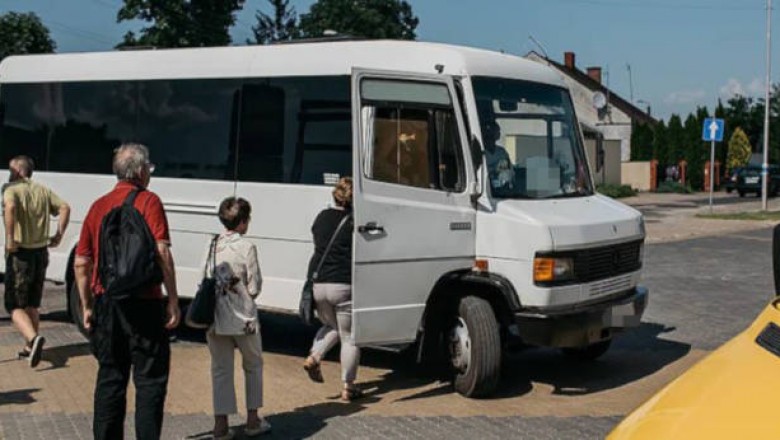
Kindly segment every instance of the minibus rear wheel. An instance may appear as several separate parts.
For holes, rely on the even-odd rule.
[[[457,392],[467,397],[482,397],[490,395],[495,389],[499,381],[501,360],[501,345],[499,327],[491,305],[484,299],[474,296],[466,296],[461,299],[458,308],[458,312],[449,328],[447,343],[452,367],[454,371],[454,387]]]

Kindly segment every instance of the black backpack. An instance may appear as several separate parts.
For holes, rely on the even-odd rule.
[[[143,292],[153,285],[161,283],[163,277],[162,270],[157,261],[156,242],[142,214],[135,208],[134,203],[140,189],[133,189],[121,205],[111,210],[102,220],[99,236],[98,276],[108,299],[125,300]]]

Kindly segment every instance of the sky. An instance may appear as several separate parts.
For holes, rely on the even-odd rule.
[[[725,101],[737,93],[747,96],[763,97],[766,74],[766,0],[408,0],[420,21],[417,30],[418,40],[463,45],[502,51],[522,56],[531,51],[545,51],[551,59],[563,62],[563,52],[570,51],[576,53],[576,64],[582,71],[591,66],[601,66],[604,72],[604,81],[613,91],[642,108],[650,105],[654,116],[667,119],[673,112],[685,117],[699,106],[714,107],[719,99]],[[0,0],[0,11],[35,12],[50,30],[59,52],[76,52],[111,50],[128,30],[138,30],[143,24],[138,22],[116,23],[116,15],[122,0]],[[235,44],[243,44],[252,34],[256,11],[272,12],[267,0],[247,0],[231,32]],[[771,83],[780,82],[780,2],[775,0],[772,17],[773,41]],[[314,0],[290,0],[299,14],[307,12]]]

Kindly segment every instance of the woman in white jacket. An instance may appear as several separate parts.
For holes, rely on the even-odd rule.
[[[245,380],[247,416],[245,435],[252,436],[270,432],[271,425],[257,412],[262,405],[262,378],[263,368],[261,335],[255,299],[261,291],[262,281],[256,247],[243,236],[247,231],[251,216],[251,206],[245,199],[230,197],[220,203],[218,216],[226,230],[216,238],[216,263],[217,295],[214,324],[207,333],[208,346],[211,354],[211,365],[214,413],[215,417],[214,438],[221,440],[234,438],[228,424],[228,415],[237,413],[237,408],[233,374],[234,349],[237,347],[241,354]],[[211,270],[212,261],[210,257],[205,270]]]

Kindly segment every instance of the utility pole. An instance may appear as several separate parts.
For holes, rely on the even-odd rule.
[[[632,105],[634,104],[633,83],[631,65],[627,63],[627,65],[626,63],[629,78],[630,96],[630,101]]]
[[[767,22],[766,57],[765,109],[764,126],[762,177],[762,211],[768,211],[768,178],[769,180],[768,164],[770,104],[771,70],[771,8],[772,0],[767,0]]]

